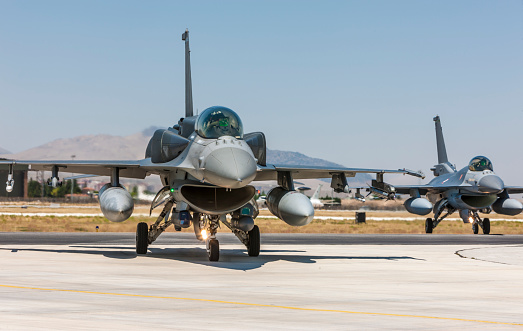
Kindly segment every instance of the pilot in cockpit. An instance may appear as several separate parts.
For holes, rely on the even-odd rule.
[[[242,123],[238,115],[233,111],[225,107],[215,106],[206,109],[199,116],[196,127],[198,135],[204,138],[215,139],[224,136],[232,136],[236,138],[243,138],[243,132]]]
[[[470,161],[469,166],[469,170],[474,171],[483,171],[488,170],[493,171],[492,163],[487,157],[481,156],[476,156]]]

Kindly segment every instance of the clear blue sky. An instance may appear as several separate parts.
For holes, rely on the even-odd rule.
[[[0,147],[17,152],[60,138],[102,133],[118,135],[134,134],[151,125],[166,126],[175,124],[184,111],[183,43],[180,37],[185,28],[190,28],[195,107],[201,110],[213,105],[223,105],[234,109],[242,117],[246,131],[264,131],[270,148],[295,151],[354,167],[406,167],[428,171],[436,161],[433,115],[441,115],[450,160],[461,168],[475,155],[484,154],[492,159],[495,170],[510,184],[523,184],[523,173],[517,173],[523,163],[523,3],[519,1],[122,1],[10,1],[0,0],[0,112],[3,124],[0,130]]]

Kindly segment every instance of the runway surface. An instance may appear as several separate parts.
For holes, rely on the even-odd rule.
[[[232,235],[220,234],[221,253],[219,262],[208,262],[204,246],[187,233],[167,233],[151,246],[147,255],[138,257],[134,251],[134,233],[0,233],[0,330],[94,330],[148,329],[199,330],[253,329],[258,330],[346,330],[377,329],[381,330],[500,329],[523,329],[523,235],[341,235],[267,234],[262,237],[262,251],[260,257],[248,257],[244,248]]]
[[[478,235],[468,234],[464,235],[456,234],[262,234],[262,243],[268,245],[463,245],[472,245],[476,244],[487,245],[500,245],[523,244],[523,235]],[[65,245],[91,243],[116,244],[135,245],[135,233],[42,233],[20,232],[0,232],[0,244],[51,245]],[[189,232],[171,233],[163,233],[153,245],[171,244],[182,245],[194,245],[199,243],[194,234]],[[218,233],[218,238],[221,244],[238,244],[238,240],[232,233]]]

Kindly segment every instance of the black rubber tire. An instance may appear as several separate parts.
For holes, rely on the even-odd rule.
[[[477,223],[476,223],[472,225],[472,229],[474,234],[478,234],[479,230],[479,227]]]
[[[147,253],[148,243],[148,227],[147,223],[143,222],[141,222],[137,224],[136,237],[136,253],[139,254],[145,254]]]
[[[208,255],[209,261],[218,261],[219,259],[219,244],[218,240],[214,239],[211,239],[209,243],[209,250]]]
[[[428,235],[429,234],[433,232],[433,220],[431,218],[427,218],[425,224],[425,231]]]
[[[259,227],[255,224],[252,230],[248,232],[249,239],[248,244],[248,255],[254,257],[255,257],[259,256],[260,252],[260,234]]]
[[[484,220],[483,218],[483,234],[487,234],[486,235],[490,234],[490,222],[489,218],[485,218]]]

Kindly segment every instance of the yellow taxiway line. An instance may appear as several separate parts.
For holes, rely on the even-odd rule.
[[[419,315],[384,313],[353,311],[315,308],[309,308],[286,306],[262,304],[238,302],[208,299],[188,298],[179,297],[147,295],[120,293],[102,292],[78,290],[58,289],[23,286],[6,285],[0,284],[0,287],[5,288],[58,292],[63,292],[87,294],[91,294],[111,296],[136,297],[141,298],[150,298],[172,300],[194,301],[225,304],[235,305],[281,309],[302,311],[327,312],[348,314],[369,315],[379,316],[402,317],[428,319],[467,322],[484,323],[488,324],[507,325],[523,326],[522,323],[501,322],[481,320],[457,318]]]

